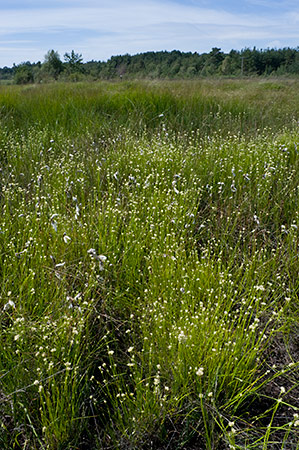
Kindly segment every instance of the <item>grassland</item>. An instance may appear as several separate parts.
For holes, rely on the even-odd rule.
[[[298,344],[298,159],[299,82],[290,80],[207,81],[195,82],[136,82],[0,87],[0,246],[1,252],[0,335],[0,449],[88,449],[125,449],[292,450],[298,448],[299,427]]]

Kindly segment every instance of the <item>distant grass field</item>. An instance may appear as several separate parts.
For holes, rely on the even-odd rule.
[[[294,80],[211,80],[183,82],[133,82],[0,87],[0,272],[1,276],[0,299],[0,448],[45,450],[122,449],[294,450],[299,448],[298,323],[298,220],[299,82]]]
[[[299,112],[299,81],[295,80],[280,81],[220,80],[201,81],[143,82],[101,83],[53,84],[41,86],[34,85],[23,87],[12,86],[0,87],[1,105],[0,114],[2,125],[13,131],[17,128],[24,132],[30,127],[41,128],[47,127],[52,133],[62,130],[72,136],[82,135],[88,131],[95,133],[109,130],[112,134],[121,126],[143,135],[144,131],[155,132],[165,125],[174,133],[195,131],[201,135],[215,133],[225,135],[229,132],[235,134],[255,135],[268,126],[275,131],[284,127],[292,127],[293,121],[297,121]]]

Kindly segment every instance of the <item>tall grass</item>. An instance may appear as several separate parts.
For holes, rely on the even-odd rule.
[[[294,83],[274,82],[278,89],[256,83],[226,82],[216,83],[129,83],[69,86],[59,85],[3,90],[0,95],[2,128],[0,133],[1,199],[0,237],[1,257],[0,321],[1,325],[0,387],[1,449],[31,449],[168,449],[296,449],[298,440],[298,348],[296,343],[298,315],[298,149],[297,110],[291,106],[296,94]],[[289,102],[279,102],[275,94],[281,89]],[[262,117],[263,122],[258,131],[256,125]]]
[[[155,132],[161,128],[161,121],[174,133],[183,132],[198,131],[201,135],[215,133],[220,133],[225,136],[228,132],[232,133],[255,134],[268,127],[278,130],[285,126],[290,128],[298,118],[298,81],[286,82],[216,81],[176,82],[142,82],[104,83],[70,85],[66,84],[20,87],[0,87],[1,108],[0,113],[2,124],[12,130],[19,129],[23,132],[33,126],[41,128],[49,127],[52,133],[62,130],[75,137],[87,130],[94,132],[99,129],[108,131],[112,134],[121,126],[131,129],[136,133]]]

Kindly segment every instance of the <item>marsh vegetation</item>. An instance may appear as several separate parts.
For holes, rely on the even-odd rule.
[[[237,449],[290,450],[298,448],[299,412],[298,393],[298,143],[299,95],[298,80],[220,81],[197,82],[135,82],[6,87],[0,88],[0,272],[1,276],[0,307],[1,340],[0,373],[0,447],[4,449]]]

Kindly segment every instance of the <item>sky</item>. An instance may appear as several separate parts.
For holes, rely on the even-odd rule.
[[[0,0],[0,67],[11,66],[25,61],[42,62],[48,50],[53,49],[59,53],[62,60],[65,53],[72,50],[83,55],[84,62],[92,60],[105,61],[114,55],[133,54],[149,51],[172,50],[188,51],[201,53],[208,52],[214,47],[219,47],[225,52],[255,47],[259,49],[291,47],[296,48],[299,44],[299,0],[119,0]]]

